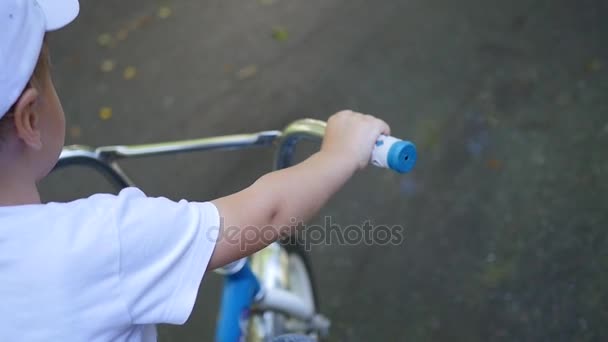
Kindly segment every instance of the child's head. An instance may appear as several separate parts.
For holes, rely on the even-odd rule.
[[[64,114],[50,75],[48,47],[44,39],[46,32],[65,26],[75,18],[79,10],[78,0],[0,0],[0,26],[2,30],[0,37],[0,167],[2,172],[21,172],[38,180],[47,174],[55,164],[63,145],[65,128]]]

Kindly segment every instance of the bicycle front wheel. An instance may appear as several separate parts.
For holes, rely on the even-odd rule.
[[[314,308],[315,312],[319,312],[318,298],[312,272],[311,263],[305,250],[299,245],[290,241],[282,243],[275,243],[250,257],[252,269],[264,288],[278,288],[286,290],[299,297]],[[308,330],[306,323],[277,312],[266,311],[262,312],[253,312],[249,321],[247,342],[267,342],[278,336],[285,334],[301,334],[317,338],[317,334]]]

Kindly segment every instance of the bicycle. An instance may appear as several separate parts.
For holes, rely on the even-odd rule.
[[[298,333],[320,338],[327,336],[331,324],[329,319],[319,313],[319,303],[312,276],[311,264],[305,252],[297,243],[276,242],[248,258],[235,262],[216,271],[225,277],[219,317],[215,339],[220,342],[247,341],[267,341],[281,334]],[[304,119],[293,122],[282,131],[267,131],[250,134],[242,134],[153,144],[124,146],[110,146],[95,148],[77,145],[64,148],[56,168],[62,168],[75,165],[90,167],[103,174],[118,190],[135,185],[118,164],[119,160],[198,151],[221,150],[236,150],[254,147],[276,147],[275,169],[282,169],[292,165],[297,144],[304,139],[320,140],[324,136],[325,122],[311,119]],[[402,173],[408,172],[415,164],[417,156],[414,144],[391,137],[380,137],[377,142],[371,162],[376,166],[389,168]]]

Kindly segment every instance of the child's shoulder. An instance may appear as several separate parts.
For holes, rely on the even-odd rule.
[[[30,217],[43,218],[48,215],[55,217],[72,217],[82,215],[90,217],[91,214],[95,214],[108,215],[110,211],[120,207],[133,207],[133,204],[148,197],[142,191],[136,188],[126,188],[117,194],[101,193],[92,195],[86,198],[79,199],[68,202],[51,202],[43,204],[26,205],[6,207],[0,207],[0,218],[9,219]]]
[[[57,209],[90,208],[98,209],[120,205],[124,205],[130,201],[135,200],[143,199],[147,198],[146,194],[138,188],[131,187],[124,189],[117,194],[103,193],[94,194],[86,198],[79,199],[69,202],[62,203],[56,202],[51,202],[44,205],[47,208],[52,210]]]

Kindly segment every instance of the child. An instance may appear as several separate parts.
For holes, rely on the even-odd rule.
[[[326,202],[355,172],[368,164],[374,143],[380,134],[389,134],[389,128],[382,120],[349,111],[340,112],[329,119],[326,137],[319,152],[297,166],[265,175],[248,188],[235,194],[206,203],[174,202],[164,198],[149,198],[136,188],[126,189],[116,196],[102,194],[64,204],[56,203],[42,204],[35,184],[48,174],[56,163],[64,141],[64,114],[49,72],[48,47],[44,39],[46,32],[67,25],[78,15],[78,0],[1,0],[0,8],[0,341],[152,341],[156,340],[155,323],[182,324],[189,318],[203,273],[254,253],[279,238],[291,226],[314,215]],[[255,227],[265,227],[263,236],[259,239],[242,248],[239,237]]]

